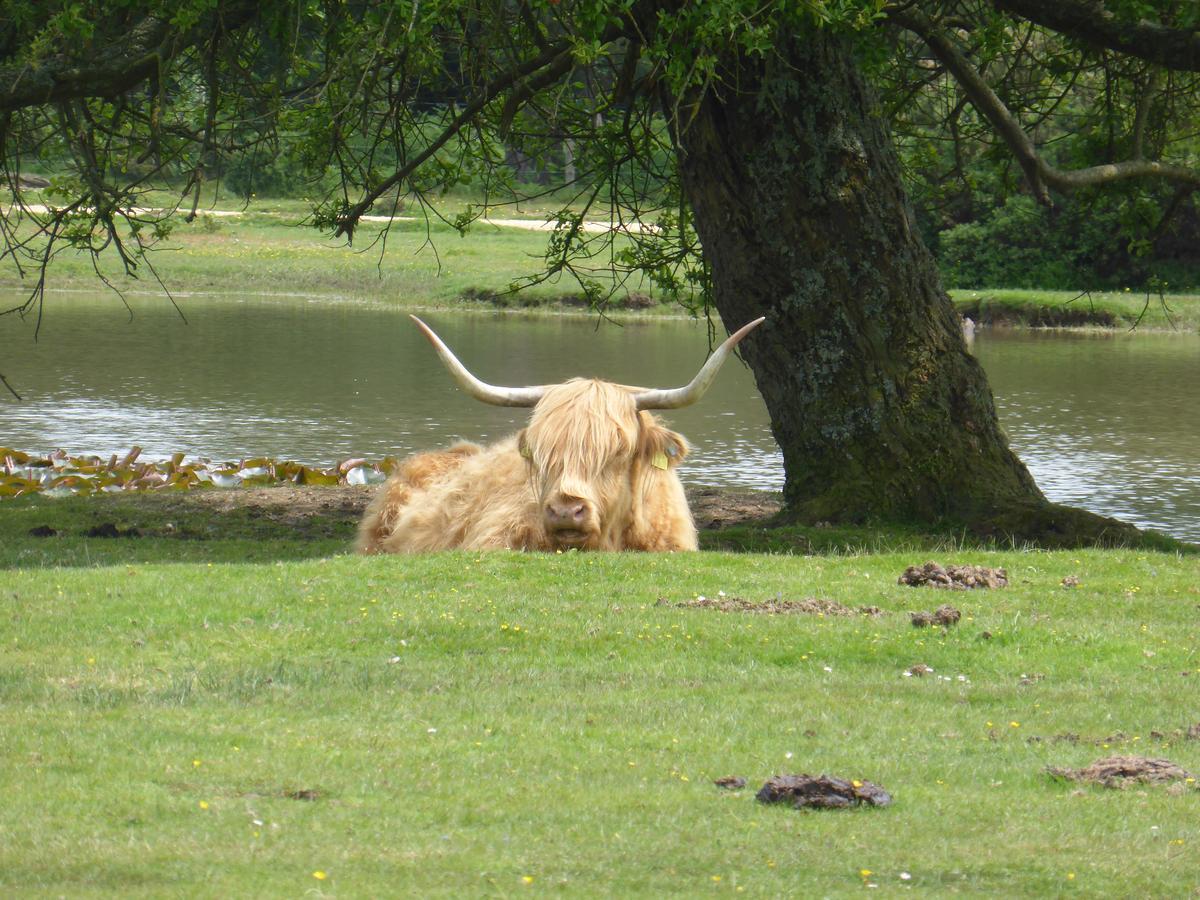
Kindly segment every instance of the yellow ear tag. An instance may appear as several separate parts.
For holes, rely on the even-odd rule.
[[[533,456],[531,448],[525,444],[521,444],[519,447],[519,453],[524,459],[532,460]]]
[[[654,467],[664,470],[668,469],[668,461],[667,456],[663,451],[658,451],[652,458],[651,462]]]

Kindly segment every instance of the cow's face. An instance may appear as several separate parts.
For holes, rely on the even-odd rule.
[[[679,463],[689,450],[683,437],[661,426],[651,414],[637,411],[633,395],[626,389],[601,381],[578,379],[550,387],[534,409],[530,423],[517,439],[520,452],[528,460],[534,492],[547,536],[554,545],[566,548],[597,549],[609,547],[628,525],[638,491],[650,479]]]

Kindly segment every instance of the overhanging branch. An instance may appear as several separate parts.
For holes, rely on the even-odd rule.
[[[184,33],[177,32],[168,19],[150,13],[108,46],[98,46],[89,50],[86,63],[63,56],[54,56],[35,65],[23,62],[0,66],[0,112],[70,100],[93,97],[115,97],[157,76],[162,65],[212,32],[211,24],[202,23]],[[226,30],[238,29],[255,15],[258,5],[248,0],[239,0],[233,3],[220,5],[217,11]]]
[[[569,72],[574,62],[573,49],[569,41],[560,41],[551,45],[535,57],[487,83],[476,97],[419,153],[410,159],[387,178],[367,191],[361,199],[337,218],[335,236],[351,236],[361,218],[378,198],[407,178],[465,127],[475,121],[485,108],[505,92],[511,90],[520,103]],[[609,43],[622,35],[623,28],[611,25],[600,37],[601,43]],[[510,120],[516,111],[516,106],[503,110],[504,117]]]
[[[1145,20],[1132,21],[1118,16],[1099,0],[992,0],[998,10],[1016,15],[1070,37],[1151,62],[1166,68],[1187,71],[1200,71],[1200,33],[1189,29],[1173,28]]]
[[[889,19],[920,37],[960,85],[973,106],[986,118],[1016,157],[1034,194],[1041,203],[1050,204],[1049,186],[1064,191],[1136,178],[1151,177],[1162,178],[1179,184],[1200,187],[1200,171],[1152,160],[1135,159],[1074,170],[1061,170],[1047,162],[1017,119],[957,46],[925,14],[911,8],[889,10]]]

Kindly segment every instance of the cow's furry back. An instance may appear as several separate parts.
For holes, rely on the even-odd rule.
[[[445,477],[470,457],[480,454],[483,448],[473,443],[459,442],[447,450],[422,453],[405,459],[370,503],[359,526],[356,548],[361,553],[383,552],[383,542],[393,534],[401,515],[409,506],[414,496],[422,493],[432,484]]]
[[[365,553],[423,552],[448,549],[527,548],[532,546],[533,523],[537,522],[536,507],[527,485],[525,463],[517,451],[514,438],[485,449],[470,443],[458,443],[446,451],[425,452],[404,460],[370,505],[359,528],[358,551]]]

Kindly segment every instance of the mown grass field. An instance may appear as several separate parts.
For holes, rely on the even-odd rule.
[[[479,295],[503,295],[498,302],[506,306],[557,308],[562,298],[580,298],[583,292],[572,276],[562,275],[509,296],[509,286],[543,270],[548,233],[477,222],[464,237],[436,216],[426,220],[420,210],[405,210],[384,236],[380,223],[364,222],[351,247],[302,224],[309,210],[301,200],[258,200],[247,208],[228,202],[215,203],[216,212],[239,212],[235,217],[201,212],[193,224],[177,219],[172,233],[149,258],[168,289],[174,292],[314,296],[382,301],[408,307],[477,307]],[[1141,327],[1146,329],[1195,331],[1200,328],[1200,296],[1172,294],[1162,299],[1131,291],[1077,292],[996,289],[952,291],[957,307],[983,322],[1061,326]],[[49,290],[101,290],[90,257],[65,253],[56,258],[47,283]],[[110,254],[100,267],[120,290],[163,293],[155,277],[143,264],[136,279],[127,278]],[[494,216],[544,221],[551,208],[525,204],[519,209],[498,207]],[[0,269],[0,291],[16,295],[30,286],[9,267]],[[453,219],[473,198],[450,196],[436,210],[444,219]],[[607,254],[599,255],[589,276],[602,283],[611,283]],[[650,293],[648,283],[635,279],[623,285],[615,298],[618,303],[629,290]],[[654,314],[681,314],[679,306],[664,305],[651,308]]]
[[[497,553],[359,559],[347,553],[353,521],[333,516],[281,522],[251,511],[109,497],[86,500],[15,499],[0,504],[0,575],[4,653],[0,660],[0,892],[8,896],[845,896],[859,894],[1182,897],[1200,890],[1200,794],[1194,783],[1113,790],[1051,779],[1046,765],[1082,766],[1112,753],[1161,756],[1200,773],[1200,743],[1184,735],[1200,718],[1200,577],[1195,556],[1145,550],[1026,552],[864,537],[872,549],[799,556],[711,552],[676,556]],[[753,792],[772,774],[800,772],[872,780],[895,795],[890,808],[805,812],[755,803]],[[1006,567],[1010,586],[955,593],[896,584],[905,567],[928,559]],[[718,593],[753,600],[818,598],[882,609],[879,617],[731,613],[674,605]],[[909,613],[950,602],[963,620],[948,630],[913,628]],[[745,791],[720,791],[711,781],[730,774],[748,778]],[[140,536],[85,537],[100,522]],[[923,678],[903,675],[919,662],[934,670]]]
[[[363,222],[351,246],[304,225],[306,210],[300,201],[274,201],[244,209],[223,203],[217,211],[238,215],[216,215],[202,212],[192,224],[177,218],[169,238],[157,244],[148,259],[168,290],[181,293],[263,294],[367,299],[420,307],[462,305],[464,295],[472,292],[507,293],[513,283],[543,270],[548,233],[476,222],[464,237],[435,215],[426,219],[419,210],[406,212],[385,231],[379,222]],[[67,251],[54,258],[47,283],[49,290],[103,290],[89,255]],[[577,280],[564,274],[501,301],[519,306],[545,304],[561,297],[583,295]],[[140,266],[135,278],[126,277],[115,254],[104,254],[99,267],[119,290],[163,294],[163,289],[145,263]],[[0,292],[18,292],[31,286],[31,279],[21,280],[12,267],[0,268]],[[519,211],[497,210],[497,215],[544,222],[546,211],[526,206]],[[447,205],[440,213],[450,220],[466,206],[465,201]],[[600,281],[611,281],[611,274],[601,269],[593,274]],[[626,289],[645,289],[639,281],[630,283]],[[603,268],[607,255],[595,264]]]

